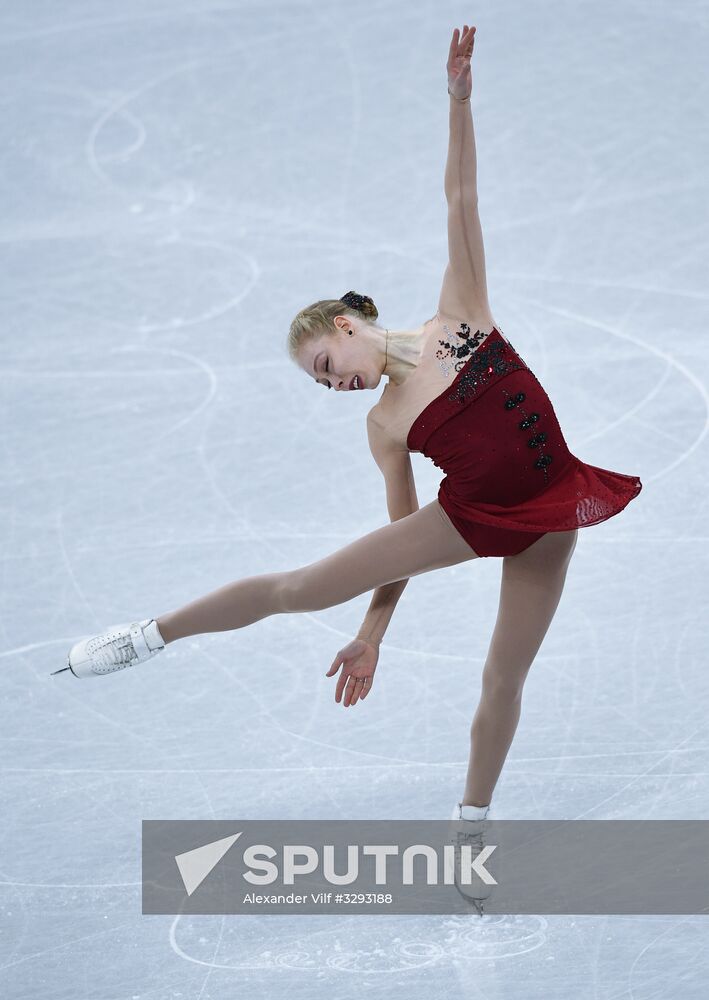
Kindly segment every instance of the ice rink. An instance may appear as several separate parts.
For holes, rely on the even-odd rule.
[[[365,419],[384,387],[359,395],[323,391],[286,356],[288,324],[303,305],[353,290],[373,297],[383,326],[412,329],[434,314],[447,261],[445,177],[449,109],[445,67],[452,28],[476,23],[472,100],[490,304],[498,324],[548,390],[571,450],[589,464],[641,477],[644,491],[616,518],[582,529],[560,605],[525,685],[521,721],[494,796],[498,819],[706,819],[709,799],[707,624],[709,294],[707,76],[709,9],[704,2],[544,3],[248,3],[243,0],[125,0],[122,4],[34,0],[2,8],[2,410],[4,435],[0,914],[0,993],[8,1000],[332,1000],[365,996],[379,1000],[701,1000],[709,977],[708,916],[142,916],[140,825],[143,819],[447,819],[461,795],[480,675],[496,616],[501,559],[478,559],[410,579],[383,641],[375,686],[366,701],[346,710],[334,700],[336,679],[324,677],[335,655],[357,632],[371,594],[320,612],[272,616],[246,629],[179,640],[150,662],[105,678],[50,677],[77,639],[120,622],[156,617],[236,578],[303,566],[388,522],[383,478],[369,453]],[[412,458],[421,506],[436,497],[440,471],[418,454]]]

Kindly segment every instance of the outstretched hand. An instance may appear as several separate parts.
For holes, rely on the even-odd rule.
[[[463,33],[459,36],[459,29],[454,29],[447,62],[448,82],[448,90],[459,99],[464,99],[470,96],[472,87],[471,62],[476,28],[464,25]]]
[[[349,644],[339,651],[325,676],[333,676],[341,664],[343,670],[338,680],[335,697],[336,702],[340,703],[343,691],[345,691],[344,706],[354,705],[359,698],[364,699],[371,689],[373,678],[378,660],[379,652],[379,646],[362,639],[354,639]]]

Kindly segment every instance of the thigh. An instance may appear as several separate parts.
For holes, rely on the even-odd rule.
[[[526,674],[538,651],[555,613],[562,593],[570,560],[576,545],[578,529],[562,532],[549,532],[518,555],[504,557],[501,581],[498,614],[483,674],[484,683],[501,685],[510,693],[520,692]]]
[[[413,513],[373,531],[320,560],[285,574],[286,599],[290,610],[317,610],[341,603],[383,585],[476,558],[476,554],[455,528],[436,499]]]

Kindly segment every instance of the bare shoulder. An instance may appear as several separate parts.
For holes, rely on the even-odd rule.
[[[384,402],[384,396],[386,392],[386,386],[384,391],[378,402],[367,412],[367,421],[368,425],[373,425],[378,429],[385,431],[387,423]]]
[[[390,409],[392,401],[392,386],[388,380],[384,386],[375,405],[368,411],[367,420],[368,425],[373,425],[382,431],[386,431],[388,427],[390,418]]]
[[[374,436],[377,439],[384,445],[388,437],[388,427],[389,423],[386,412],[382,405],[383,397],[371,408],[367,414],[367,426],[370,437]]]
[[[403,456],[407,460],[409,453],[405,443],[398,441],[392,428],[391,417],[382,408],[382,399],[367,413],[367,432],[370,449],[379,467],[399,465]]]
[[[367,415],[367,420],[368,426],[375,428],[383,436],[387,435],[391,433],[391,424],[392,418],[396,416],[395,387],[391,387],[389,383],[386,384],[382,392],[377,403],[370,409]]]

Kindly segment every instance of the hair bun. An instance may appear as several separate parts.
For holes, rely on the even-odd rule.
[[[361,295],[353,291],[349,291],[339,299],[346,305],[358,311],[368,318],[375,319],[378,317],[378,311],[371,297],[367,296]]]

